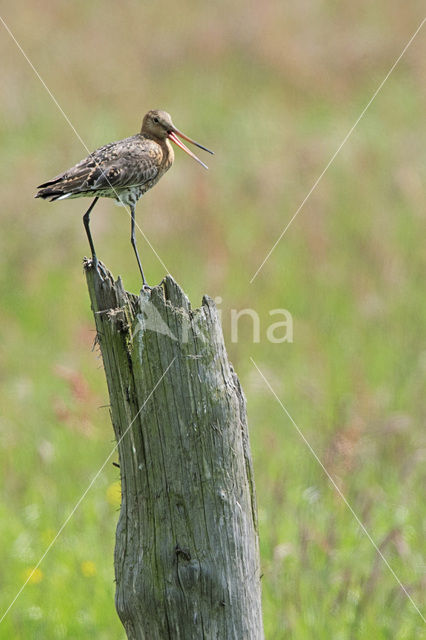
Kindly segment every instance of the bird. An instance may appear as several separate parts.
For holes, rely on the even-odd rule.
[[[162,110],[150,110],[144,115],[140,133],[124,139],[104,145],[91,153],[75,165],[50,180],[39,185],[35,197],[52,201],[84,197],[94,197],[93,201],[83,216],[83,221],[92,254],[92,264],[102,278],[90,228],[90,215],[98,199],[104,197],[113,198],[120,204],[129,207],[131,215],[131,242],[142,278],[143,288],[150,289],[145,278],[135,238],[135,205],[145,192],[152,188],[171,167],[174,160],[174,151],[170,141],[178,146],[206,169],[207,165],[203,162],[182,142],[181,138],[211,154],[215,153],[187,136],[174,126],[170,114]]]

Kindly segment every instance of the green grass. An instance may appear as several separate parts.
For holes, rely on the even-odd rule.
[[[259,512],[265,634],[268,639],[409,640],[422,637],[423,622],[252,365],[253,357],[420,609],[424,606],[424,515],[422,483],[425,359],[424,230],[425,95],[423,89],[424,32],[414,43],[255,280],[250,279],[422,19],[421,3],[302,3],[265,5],[174,3],[107,5],[99,2],[51,4],[31,1],[8,8],[3,16],[90,149],[138,130],[143,113],[154,106],[170,110],[178,127],[216,151],[208,174],[178,151],[172,172],[138,205],[138,221],[163,260],[196,305],[204,292],[220,297],[228,351],[247,395]],[[5,31],[0,31],[3,94],[0,110],[2,204],[0,249],[1,405],[0,423],[2,500],[0,508],[1,616],[113,447],[107,392],[99,355],[91,350],[95,334],[80,260],[88,251],[81,221],[85,201],[50,204],[33,200],[35,186],[84,157],[85,151]],[[119,472],[108,464],[0,626],[0,638],[124,638],[114,607],[113,550],[118,507],[113,492]],[[93,212],[93,234],[99,255],[132,291],[140,285],[130,243],[127,212],[104,200]],[[265,339],[271,309],[288,308],[294,320],[294,343],[271,344]],[[230,309],[256,308],[261,319],[261,343],[252,344],[250,320],[241,318],[238,344],[230,341]],[[149,282],[159,282],[165,271],[140,235],[140,249]]]

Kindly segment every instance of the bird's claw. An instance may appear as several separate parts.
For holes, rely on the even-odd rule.
[[[96,256],[92,256],[92,266],[96,271],[98,275],[102,282],[104,282],[108,274],[106,269],[103,264],[99,262]]]
[[[104,280],[107,278],[108,274],[108,272],[106,268],[102,263],[98,263],[98,268],[97,266],[98,273],[101,272],[101,277],[102,279],[102,275]]]

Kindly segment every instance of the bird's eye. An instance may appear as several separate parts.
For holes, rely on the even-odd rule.
[[[158,124],[159,122],[159,121],[158,117],[154,117],[153,120],[153,122]]]

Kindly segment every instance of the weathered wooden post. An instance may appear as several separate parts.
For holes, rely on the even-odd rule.
[[[130,640],[181,640],[258,640],[263,638],[256,502],[246,418],[245,400],[237,377],[228,360],[214,302],[205,296],[201,308],[192,310],[185,294],[169,275],[160,286],[138,296],[124,291],[120,278],[116,283],[108,271],[104,282],[87,260],[85,270],[110,396],[112,420],[118,447],[121,473],[122,501],[116,536],[115,560],[116,588],[116,608]]]

